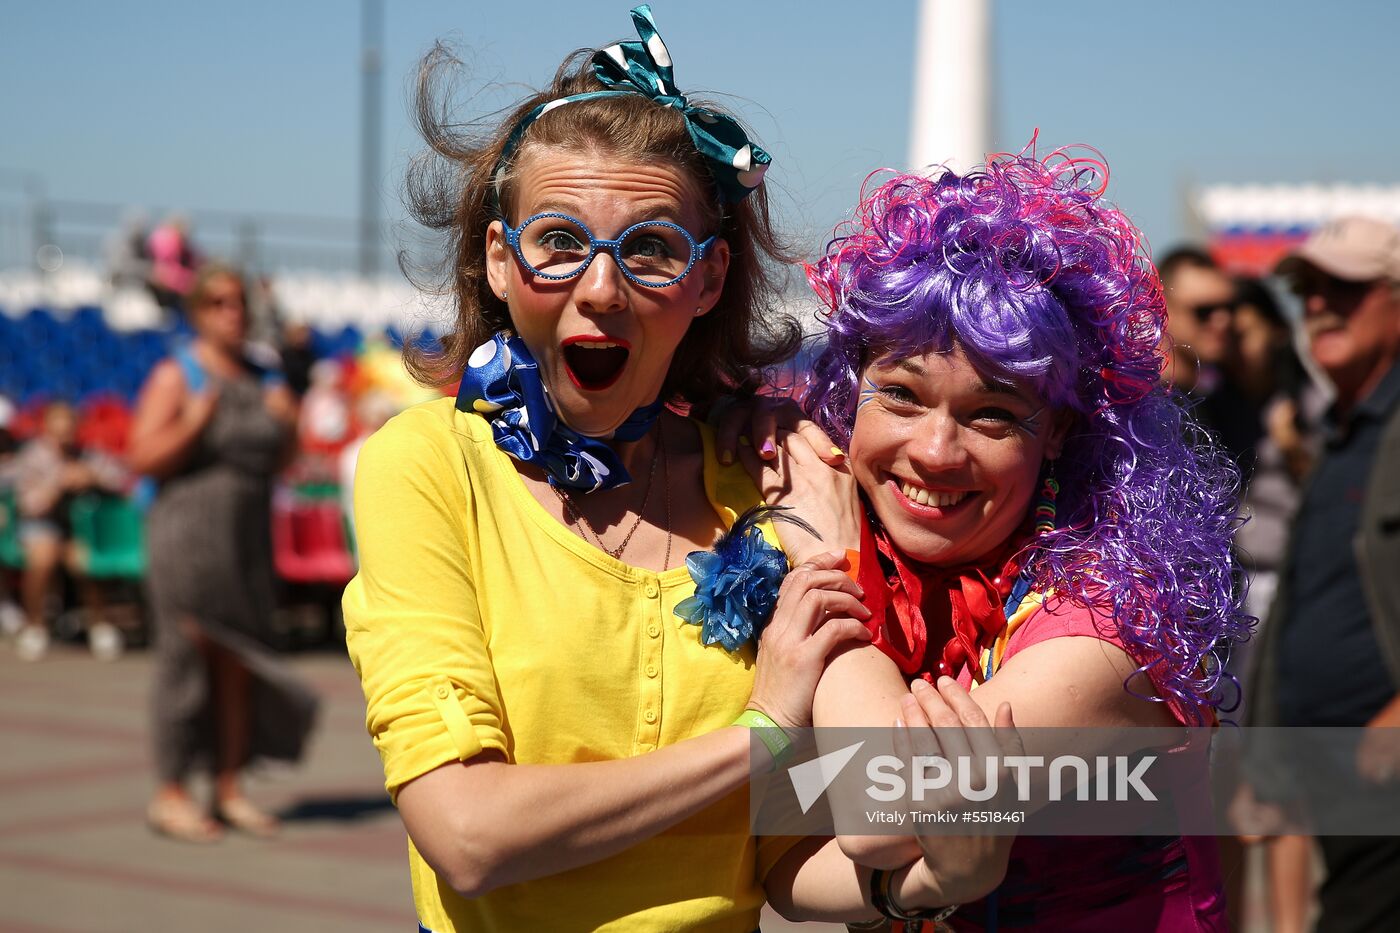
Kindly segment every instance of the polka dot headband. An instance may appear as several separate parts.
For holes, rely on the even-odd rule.
[[[677,109],[683,114],[690,137],[708,164],[725,203],[739,203],[761,184],[772,157],[749,141],[745,132],[732,117],[703,108],[691,106],[675,86],[670,55],[655,25],[649,5],[643,4],[630,11],[641,42],[622,42],[595,53],[592,63],[595,76],[609,89],[572,95],[538,105],[525,115],[509,137],[494,172],[498,194],[504,170],[528,127],[545,113],[569,102],[639,93],[661,104]]]

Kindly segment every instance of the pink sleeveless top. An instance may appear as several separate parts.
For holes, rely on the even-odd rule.
[[[1072,933],[1132,931],[1136,933],[1229,930],[1215,838],[1179,836],[1065,837],[1025,836],[1014,841],[1007,874],[1001,886],[984,900],[963,905],[949,921],[956,931],[1043,930]],[[1033,645],[1057,637],[1092,637],[1125,647],[1110,617],[1052,598],[1042,606],[1037,594],[1030,594],[1009,620],[1008,633],[982,655],[982,668],[993,673],[1009,658]],[[1167,705],[1183,725],[1196,725],[1181,703],[1169,701]],[[957,679],[966,688],[972,688],[972,671],[965,666]],[[1201,794],[1209,794],[1208,778],[1202,773]]]

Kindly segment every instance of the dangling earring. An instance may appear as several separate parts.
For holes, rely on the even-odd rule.
[[[1050,461],[1047,475],[1044,480],[1034,512],[1035,520],[1035,532],[1038,536],[1050,533],[1056,529],[1056,500],[1060,489],[1060,485],[1054,475],[1055,469],[1054,461]]]

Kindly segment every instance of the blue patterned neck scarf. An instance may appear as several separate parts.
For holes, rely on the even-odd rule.
[[[545,471],[551,484],[587,493],[625,485],[631,479],[612,447],[605,440],[581,434],[559,420],[540,377],[538,367],[522,339],[504,331],[474,350],[469,358],[456,401],[457,410],[480,415],[490,421],[495,445],[517,461],[531,464]],[[639,440],[651,430],[665,405],[659,400],[634,411],[607,439],[626,442]]]

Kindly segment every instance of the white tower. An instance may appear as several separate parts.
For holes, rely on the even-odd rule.
[[[991,103],[990,68],[991,0],[921,0],[919,18],[909,156],[909,168],[916,172],[944,162],[959,172],[984,161],[990,144]]]

